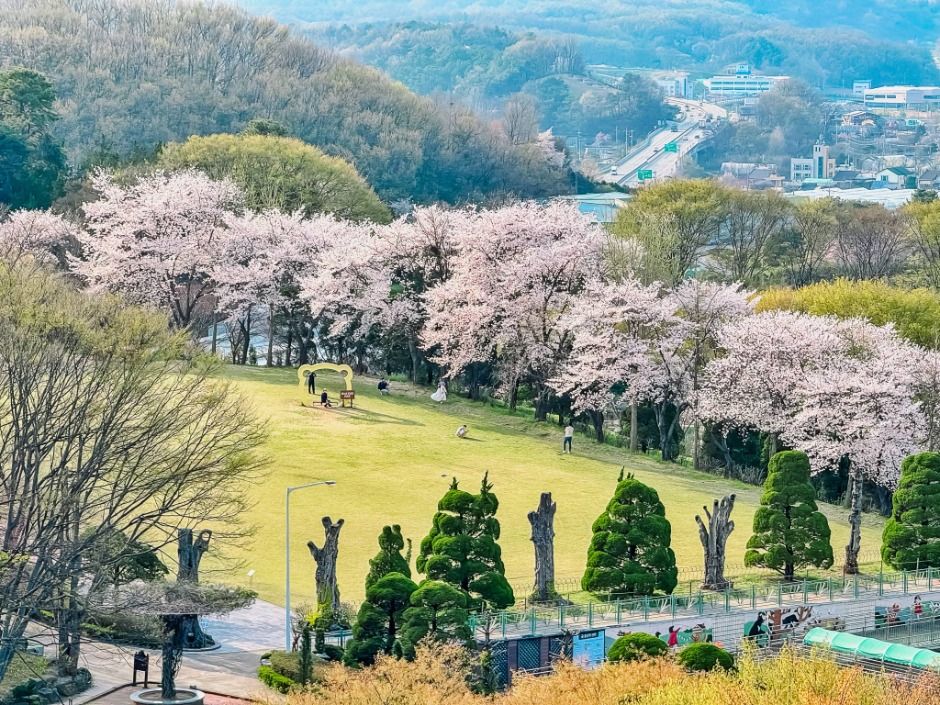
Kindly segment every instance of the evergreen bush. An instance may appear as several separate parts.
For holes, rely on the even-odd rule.
[[[678,663],[688,670],[709,672],[718,667],[724,670],[731,670],[734,666],[734,658],[729,652],[711,643],[695,643],[687,646],[678,653],[677,659]]]
[[[618,638],[611,647],[607,655],[608,662],[626,662],[638,660],[645,658],[654,658],[662,656],[668,653],[669,648],[666,643],[656,636],[645,633],[640,632],[627,634]]]
[[[810,463],[805,453],[798,451],[782,451],[771,458],[762,496],[753,520],[753,533],[748,542],[745,557],[745,565],[766,567],[778,571],[788,580],[792,580],[796,569],[805,566],[828,568],[833,565],[833,553],[830,541],[831,533],[827,519],[817,508],[814,489],[810,482]]]
[[[908,570],[931,567],[940,567],[940,452],[924,452],[907,457],[902,464],[899,485],[893,496],[892,513],[885,526],[883,533],[882,559],[897,570]]]

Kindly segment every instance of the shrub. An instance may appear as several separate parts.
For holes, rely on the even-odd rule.
[[[296,682],[300,682],[300,662],[298,653],[294,652],[274,651],[268,656],[270,668],[280,675]]]
[[[907,457],[902,464],[899,485],[893,496],[893,507],[891,516],[884,528],[882,554],[884,561],[893,567],[900,570],[930,567],[940,567],[940,479],[940,453],[925,452]]]
[[[328,661],[343,661],[345,651],[342,647],[334,644],[329,644],[325,644],[320,652]]]
[[[645,633],[631,633],[618,638],[611,647],[607,656],[608,660],[612,662],[626,662],[640,660],[644,658],[655,658],[665,655],[668,651],[668,645],[658,637]]]
[[[665,509],[656,491],[628,475],[618,483],[613,496],[606,508],[592,526],[593,536],[588,552],[587,566],[582,579],[582,589],[593,592],[607,591],[621,593],[651,594],[657,590],[670,594],[677,585],[677,572],[675,555],[671,548],[671,526],[665,515]]]
[[[258,679],[273,689],[283,693],[287,693],[298,684],[291,679],[282,675],[276,671],[270,666],[260,666],[258,670]]]
[[[729,652],[711,643],[696,643],[689,645],[680,651],[677,657],[678,662],[689,671],[711,671],[718,667],[724,670],[731,670],[734,666],[734,658]]]
[[[818,511],[814,489],[810,483],[810,464],[806,454],[799,451],[785,451],[775,454],[770,460],[769,469],[759,507],[754,516],[753,533],[748,542],[744,560],[747,566],[762,566],[778,571],[788,580],[792,580],[798,568],[809,565],[828,569],[834,561],[830,540],[831,532],[825,515]]]

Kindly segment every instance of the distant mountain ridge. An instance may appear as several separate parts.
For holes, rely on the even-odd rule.
[[[44,72],[55,85],[61,118],[53,129],[78,164],[108,154],[147,153],[164,143],[198,135],[240,131],[253,117],[278,120],[293,135],[351,162],[385,200],[405,199],[458,202],[512,194],[534,198],[567,190],[567,173],[540,143],[513,144],[504,134],[459,105],[440,104],[418,96],[374,69],[343,59],[267,18],[254,18],[241,9],[219,4],[156,2],[151,0],[0,0],[0,66],[22,66]]]
[[[940,82],[940,75],[930,53],[940,34],[940,4],[935,0],[834,0],[826,3],[810,0],[771,2],[764,0],[638,0],[598,4],[592,0],[394,0],[363,0],[354,4],[331,0],[238,0],[246,8],[321,32],[327,27],[373,25],[390,23],[458,21],[569,36],[578,40],[587,62],[658,68],[685,68],[707,72],[734,61],[749,61],[758,69],[786,71],[818,86],[846,86],[856,79],[870,79],[875,83],[917,83]]]

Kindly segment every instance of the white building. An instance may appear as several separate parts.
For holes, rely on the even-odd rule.
[[[935,109],[940,105],[940,87],[896,86],[886,86],[882,87],[871,88],[864,91],[864,105],[868,108],[928,110]]]
[[[679,73],[662,74],[654,76],[654,81],[666,97],[674,97],[683,98],[690,97],[690,87],[687,73]]]
[[[860,99],[864,98],[865,91],[871,88],[871,80],[855,80],[853,83],[852,93],[854,98]]]
[[[875,179],[883,184],[888,184],[893,188],[906,188],[911,181],[916,182],[916,178],[913,172],[909,168],[898,166],[886,168],[876,173]],[[911,183],[911,187],[917,183]]]
[[[729,98],[762,95],[780,83],[789,80],[789,76],[772,76],[749,74],[738,74],[734,75],[717,75],[703,81],[709,94],[713,96],[731,97]]]
[[[836,169],[835,159],[831,158],[829,145],[817,144],[813,147],[813,158],[791,158],[791,168],[790,181],[801,182],[807,179],[831,179],[835,173]]]

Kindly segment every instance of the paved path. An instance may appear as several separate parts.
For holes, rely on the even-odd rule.
[[[194,686],[223,695],[246,698],[261,694],[270,699],[277,696],[257,680],[256,674],[261,654],[276,648],[283,648],[283,609],[262,601],[256,601],[252,606],[219,618],[203,620],[203,628],[221,644],[220,648],[210,652],[185,652],[177,681],[182,686]],[[140,649],[94,641],[82,641],[81,665],[89,669],[94,677],[94,687],[73,699],[74,705],[86,703],[129,703],[123,694],[100,699],[106,693],[131,681],[133,654]],[[34,639],[44,644],[47,654],[55,654],[55,631],[44,628],[35,631]],[[159,677],[161,662],[160,651],[146,650],[150,657],[150,677]],[[231,705],[221,701],[212,701],[212,705]]]

